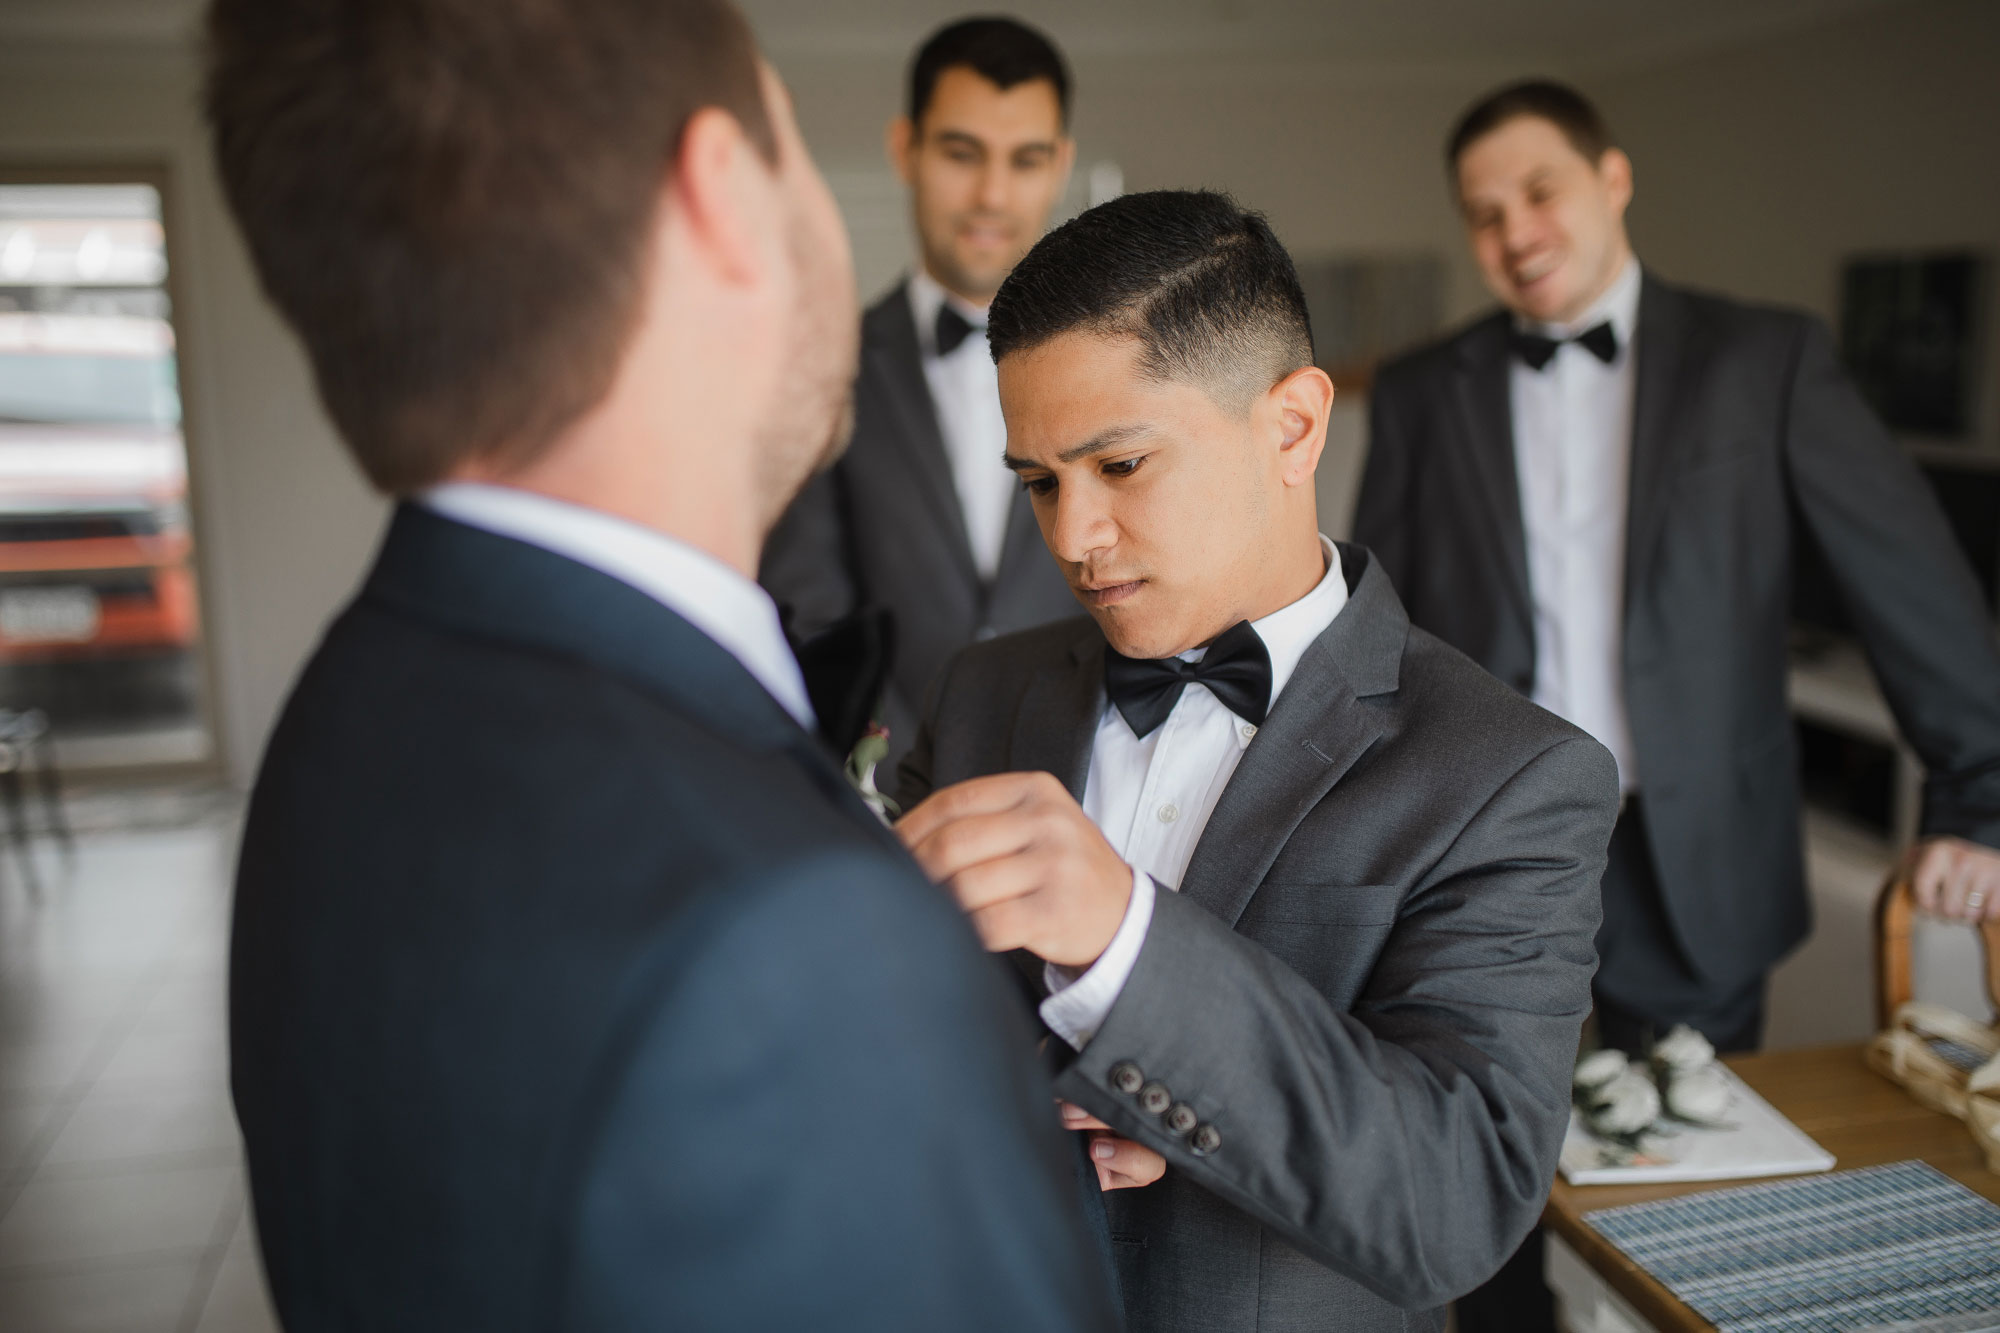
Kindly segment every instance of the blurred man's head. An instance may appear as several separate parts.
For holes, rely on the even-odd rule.
[[[1565,324],[1582,316],[1616,279],[1631,255],[1623,218],[1633,192],[1632,163],[1614,143],[1597,109],[1571,87],[1537,80],[1504,88],[1481,100],[1463,115],[1447,143],[1447,157],[1471,246],[1489,289],[1511,310],[1534,321]]]
[[[646,469],[678,430],[707,429],[715,463],[753,479],[771,516],[837,440],[853,358],[851,270],[837,213],[801,143],[783,89],[762,65],[747,27],[727,0],[405,0],[390,6],[322,0],[214,0],[206,101],[223,183],[270,297],[302,337],[333,421],[375,486],[400,495],[456,475],[505,480],[540,469],[598,422],[600,483],[612,467]]]
[[[1292,262],[1263,219],[1216,192],[1158,192],[1125,196],[1088,211],[1045,237],[1018,265],[993,302],[989,332],[1008,430],[1008,460],[1029,491],[1044,538],[1079,598],[1117,650],[1134,657],[1166,657],[1203,644],[1238,621],[1260,619],[1310,591],[1325,568],[1318,540],[1313,482],[1334,390],[1315,365],[1306,305]]]
[[[907,113],[890,123],[889,156],[910,190],[924,267],[945,289],[974,304],[986,304],[1015,264],[1043,232],[1050,212],[1064,191],[1075,149],[1066,131],[1071,83],[1063,58],[1046,36],[1010,18],[974,18],[953,23],[932,36],[916,55],[911,70]]]

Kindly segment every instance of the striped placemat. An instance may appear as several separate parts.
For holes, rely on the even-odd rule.
[[[1582,1218],[1724,1333],[1841,1333],[1891,1323],[2000,1310],[2000,1208],[1922,1162],[1911,1161],[1772,1184],[1723,1189],[1587,1213]]]

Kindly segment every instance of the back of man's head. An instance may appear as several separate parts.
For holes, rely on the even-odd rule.
[[[1551,80],[1537,79],[1510,84],[1487,94],[1462,113],[1447,140],[1445,155],[1448,169],[1455,171],[1466,150],[1486,135],[1521,117],[1533,117],[1547,121],[1557,128],[1581,157],[1594,164],[1617,145],[1601,113],[1584,95],[1571,86]]]
[[[767,160],[776,156],[752,35],[728,0],[213,0],[206,99],[222,181],[267,293],[304,340],[326,408],[373,484],[393,494],[421,488],[472,459],[502,466],[526,464],[608,390],[638,318],[650,226],[684,126],[705,106],[729,112]]]
[[[1041,79],[1053,85],[1063,120],[1067,123],[1071,91],[1068,67],[1054,43],[1040,31],[1007,16],[982,16],[958,20],[936,31],[918,50],[910,67],[907,111],[910,121],[920,129],[941,75],[949,68],[968,67],[1003,91]]]
[[[996,361],[1072,332],[1135,338],[1141,346],[1137,367],[1149,378],[1198,383],[1220,404],[1242,407],[1293,372],[1313,363],[1314,355],[1306,302],[1292,261],[1261,215],[1241,209],[1228,195],[1208,191],[1161,191],[1126,195],[1091,209],[1043,237],[1013,271],[993,301],[987,336]]]

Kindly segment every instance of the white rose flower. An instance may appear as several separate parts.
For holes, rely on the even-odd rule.
[[[1652,1048],[1652,1059],[1660,1068],[1678,1074],[1705,1068],[1714,1062],[1715,1052],[1712,1046],[1702,1035],[1686,1025],[1677,1025]]]
[[[1576,1064],[1573,1076],[1573,1086],[1579,1089],[1588,1090],[1603,1086],[1627,1071],[1630,1062],[1623,1052],[1613,1049],[1602,1049],[1585,1056]]]
[[[1720,1065],[1711,1064],[1691,1072],[1675,1074],[1665,1082],[1664,1100],[1667,1111],[1677,1118],[1700,1123],[1718,1122],[1728,1110],[1730,1099],[1730,1086]]]
[[[1661,1106],[1659,1093],[1652,1081],[1636,1068],[1632,1067],[1592,1093],[1586,1107],[1586,1115],[1590,1128],[1599,1133],[1612,1136],[1637,1134],[1650,1127],[1659,1117]]]

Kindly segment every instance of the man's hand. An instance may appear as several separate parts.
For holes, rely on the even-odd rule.
[[[1972,923],[2000,919],[2000,851],[1956,837],[1941,837],[1919,842],[1911,848],[1906,863],[1917,906],[1923,911]]]
[[[1080,1107],[1060,1100],[1058,1104],[1064,1129],[1091,1134],[1091,1159],[1099,1180],[1101,1191],[1142,1187],[1152,1184],[1164,1174],[1166,1163],[1162,1155],[1134,1141],[1118,1136],[1109,1126]]]
[[[952,891],[990,952],[1025,948],[1048,962],[1079,969],[1092,965],[1113,939],[1128,907],[1134,875],[1058,780],[1048,773],[1007,773],[970,780],[937,791],[902,818],[895,829],[929,878]]]

